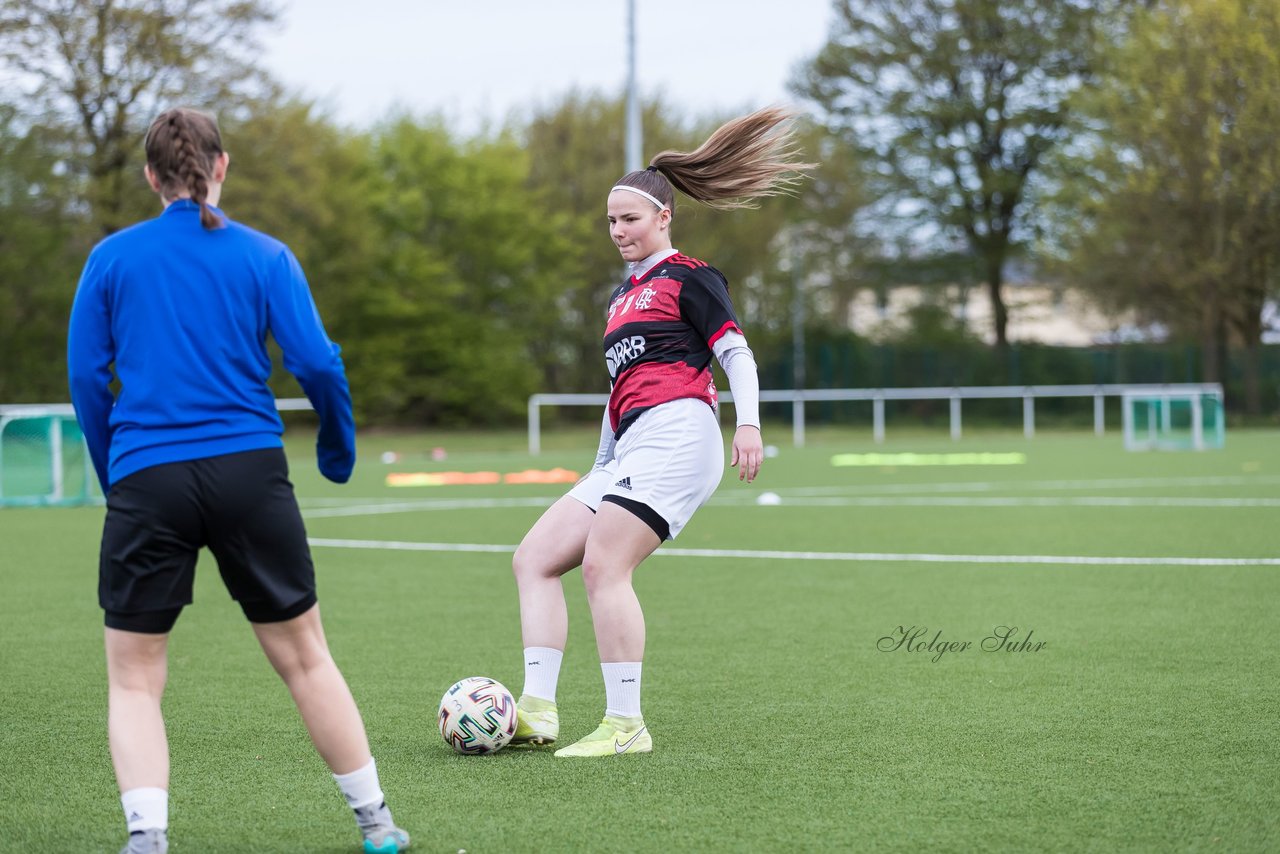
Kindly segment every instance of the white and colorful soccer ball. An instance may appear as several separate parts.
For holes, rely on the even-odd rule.
[[[441,700],[438,717],[440,732],[445,741],[459,754],[479,755],[492,753],[507,745],[514,734],[517,723],[516,701],[504,685],[491,678],[476,676],[462,679],[448,689]]]

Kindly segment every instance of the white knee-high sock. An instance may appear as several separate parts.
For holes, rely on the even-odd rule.
[[[524,648],[525,674],[523,694],[554,702],[563,655],[561,650],[543,647]]]
[[[641,717],[640,692],[642,662],[608,662],[601,665],[606,689],[606,715],[628,717]]]
[[[333,774],[334,778],[348,803],[354,809],[379,805],[385,798],[380,786],[375,762],[372,757],[364,767],[345,774]]]
[[[165,789],[150,787],[130,789],[122,793],[121,800],[129,833],[151,829],[168,830],[168,793]]]

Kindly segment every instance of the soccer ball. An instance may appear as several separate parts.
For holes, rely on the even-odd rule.
[[[517,706],[512,694],[500,683],[490,678],[477,676],[460,680],[447,690],[440,703],[438,716],[440,732],[445,741],[459,754],[481,755],[495,752],[509,743],[515,731],[517,723]]]

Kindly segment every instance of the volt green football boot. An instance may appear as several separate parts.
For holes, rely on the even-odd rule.
[[[557,704],[552,701],[528,695],[521,695],[517,705],[517,727],[510,743],[514,746],[527,745],[548,745],[554,743],[558,737],[559,723]]]
[[[641,717],[620,717],[606,715],[598,728],[586,737],[555,752],[555,757],[599,757],[652,752],[653,742],[649,732]]]

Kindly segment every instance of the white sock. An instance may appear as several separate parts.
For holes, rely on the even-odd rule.
[[[640,694],[642,662],[606,662],[601,665],[604,678],[606,694],[606,715],[628,717],[641,717]]]
[[[121,800],[127,823],[128,833],[150,829],[168,830],[168,793],[165,789],[150,787],[132,789],[122,793]]]
[[[524,648],[525,674],[523,694],[553,702],[555,701],[559,673],[564,653],[558,649],[542,647]]]
[[[333,774],[334,778],[348,803],[354,809],[378,805],[384,801],[384,795],[380,787],[375,762],[371,756],[370,761],[363,767],[347,774]]]

